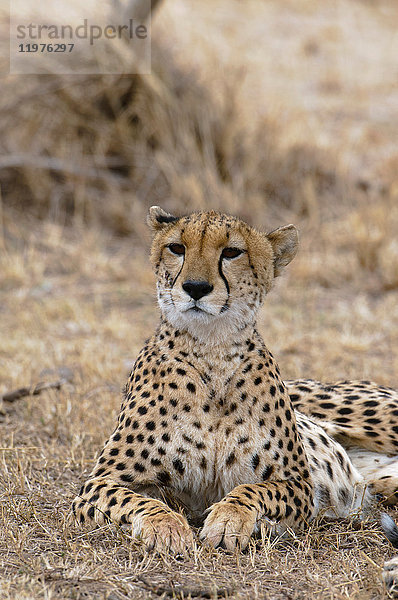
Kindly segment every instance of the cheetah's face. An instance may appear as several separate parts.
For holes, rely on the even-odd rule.
[[[189,216],[178,218],[166,213],[158,207],[151,207],[148,219],[150,225],[155,232],[151,257],[157,277],[158,300],[162,314],[176,328],[189,331],[194,337],[222,342],[226,337],[237,333],[255,320],[256,314],[280,269],[291,261],[297,250],[297,230],[292,226],[281,228],[267,235],[257,231],[238,219],[214,212],[195,213]]]

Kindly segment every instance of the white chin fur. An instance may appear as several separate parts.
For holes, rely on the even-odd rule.
[[[220,313],[219,311],[215,314],[210,314],[210,312],[187,310],[189,303],[184,303],[181,307],[174,304],[168,299],[158,297],[159,306],[162,313],[166,320],[174,327],[182,331],[186,331],[200,342],[213,344],[224,343],[228,340],[235,340],[237,335],[245,329],[247,325],[253,323],[255,316],[255,312],[249,309],[245,301],[237,302],[235,301],[233,306],[224,312]],[[209,310],[215,310],[212,306]]]

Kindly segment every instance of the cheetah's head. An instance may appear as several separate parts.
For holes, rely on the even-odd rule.
[[[292,224],[282,227],[267,234],[261,233],[237,218],[214,212],[200,212],[179,218],[165,212],[160,207],[154,206],[149,210],[148,223],[155,234],[152,246],[151,259],[157,278],[158,299],[161,311],[166,320],[178,329],[187,331],[200,340],[224,343],[227,338],[234,336],[256,320],[256,314],[272,284],[273,280],[296,254],[298,243],[298,232]]]

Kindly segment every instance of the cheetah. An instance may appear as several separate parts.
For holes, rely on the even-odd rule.
[[[116,428],[105,445],[90,476],[73,502],[73,511],[78,523],[113,523],[130,526],[132,534],[152,550],[184,553],[194,545],[193,525],[200,527],[200,540],[215,547],[244,549],[262,522],[275,532],[305,527],[319,512],[335,518],[365,512],[371,505],[373,493],[385,495],[390,503],[398,501],[398,392],[367,381],[343,381],[327,385],[312,380],[282,381],[277,363],[256,328],[256,316],[275,279],[295,256],[298,245],[298,232],[292,224],[264,234],[235,217],[212,211],[176,217],[155,206],[149,210],[148,223],[153,233],[151,260],[156,275],[160,320],[159,327],[140,352],[128,380]],[[395,530],[391,525],[389,536],[393,541]]]

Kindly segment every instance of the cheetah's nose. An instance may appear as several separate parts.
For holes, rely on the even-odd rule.
[[[195,300],[198,300],[204,296],[210,293],[213,289],[213,285],[212,285],[205,281],[198,281],[188,280],[182,284],[182,287],[189,296]]]

